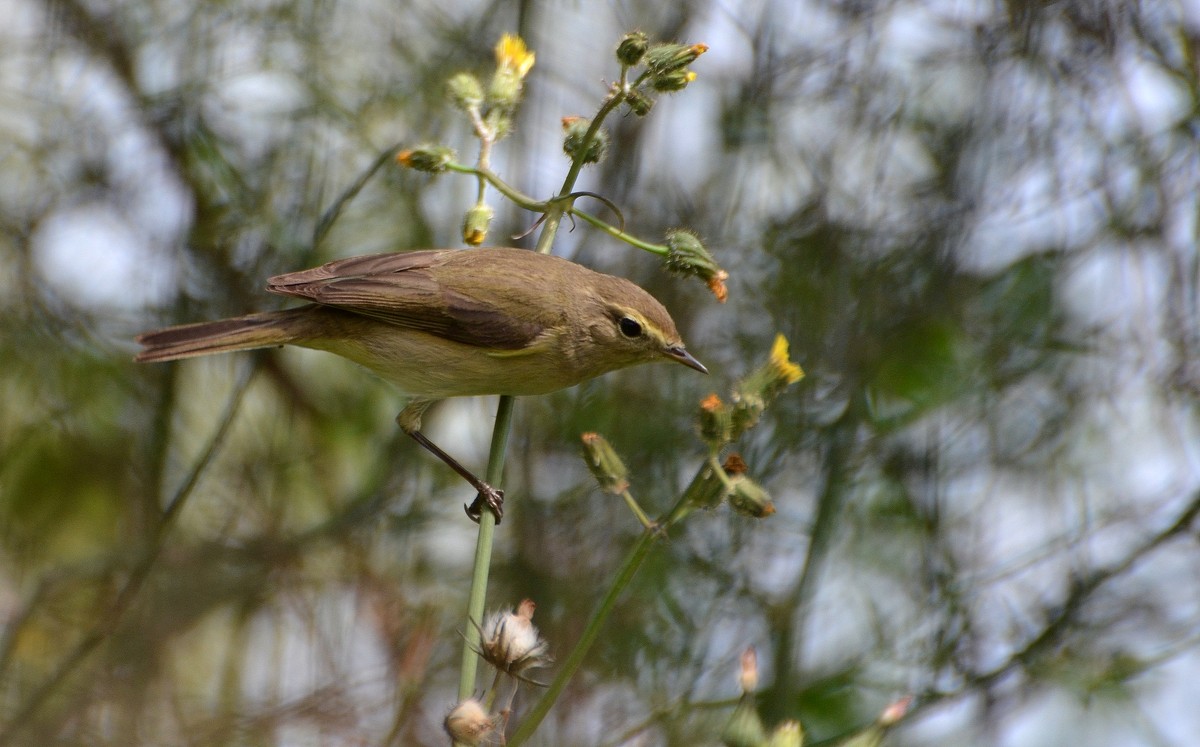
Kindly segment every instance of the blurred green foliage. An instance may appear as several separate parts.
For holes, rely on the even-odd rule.
[[[527,3],[282,4],[65,3],[18,3],[15,25],[0,38],[0,620],[0,744],[444,744],[440,722],[451,702],[473,534],[459,506],[471,498],[458,480],[395,432],[396,394],[345,362],[294,350],[162,366],[134,366],[132,336],[150,327],[277,307],[260,289],[267,276],[345,255],[455,243],[474,183],[384,167],[315,242],[320,215],[390,146],[469,140],[443,95],[448,75],[485,68],[500,32],[518,30],[538,54],[514,134],[493,156],[495,168],[530,196],[547,197],[562,177],[560,116],[591,116],[613,73],[615,41],[628,29],[710,45],[688,90],[659,100],[648,117],[613,118],[607,161],[586,171],[584,187],[618,203],[633,233],[654,238],[680,226],[695,230],[731,275],[727,305],[584,225],[559,237],[558,252],[641,283],[668,305],[711,379],[659,367],[620,372],[563,393],[519,401],[507,477],[510,511],[499,531],[490,608],[532,597],[553,654],[568,652],[639,527],[620,499],[596,490],[577,451],[580,432],[601,431],[627,462],[635,494],[652,515],[670,505],[705,455],[693,419],[702,396],[727,392],[783,332],[807,374],[736,447],[779,510],[760,522],[719,509],[695,514],[652,555],[535,744],[715,744],[737,698],[737,659],[749,644],[760,652],[758,707],[767,725],[800,718],[813,745],[859,732],[901,694],[916,695],[910,717],[886,738],[901,744],[1186,744],[1200,726],[1176,696],[1196,679],[1195,517],[1199,511],[1196,194],[1199,188],[1197,25],[1170,4],[744,3],[635,9]],[[493,409],[488,402],[446,405],[430,419],[438,440],[469,464],[482,465]],[[492,237],[522,234],[535,218],[499,204]]]

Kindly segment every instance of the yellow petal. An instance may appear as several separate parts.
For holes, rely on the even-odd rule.
[[[788,342],[782,334],[777,334],[770,355],[770,363],[776,370],[780,378],[788,384],[796,383],[804,376],[804,372],[799,365],[789,360],[788,355]]]
[[[525,77],[534,64],[535,60],[535,54],[527,49],[525,42],[518,35],[504,34],[494,49],[498,67],[512,70],[521,78]]]

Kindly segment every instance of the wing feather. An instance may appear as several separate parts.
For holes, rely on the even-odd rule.
[[[416,330],[461,343],[491,350],[519,350],[533,345],[545,329],[545,325],[536,321],[515,318],[495,303],[500,300],[487,286],[473,287],[468,283],[454,282],[452,287],[442,280],[463,279],[452,270],[438,272],[448,253],[501,251],[505,250],[432,250],[371,255],[334,261],[320,267],[273,277],[268,282],[267,291],[295,297],[369,317],[406,329]]]

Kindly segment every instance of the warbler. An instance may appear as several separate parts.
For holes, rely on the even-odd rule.
[[[454,396],[542,394],[565,388],[616,369],[656,361],[675,361],[706,374],[708,370],[686,350],[672,317],[648,292],[626,279],[600,273],[561,258],[515,248],[443,249],[380,254],[342,259],[315,268],[269,278],[267,291],[312,302],[301,307],[166,328],[137,336],[144,349],[134,359],[140,362],[168,361],[223,352],[292,345],[332,352],[363,366],[394,385],[410,398],[396,419],[401,429],[466,479],[479,494],[467,513],[477,521],[485,504],[501,519],[503,494],[474,475],[420,432],[423,413],[436,401]]]

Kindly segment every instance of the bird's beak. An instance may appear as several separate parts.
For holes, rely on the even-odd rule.
[[[667,348],[664,353],[671,359],[700,372],[706,374],[708,373],[706,367],[690,354],[686,350],[682,345]]]

